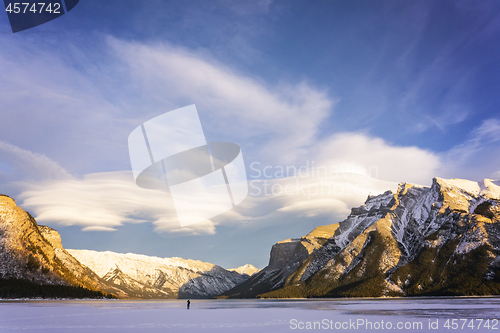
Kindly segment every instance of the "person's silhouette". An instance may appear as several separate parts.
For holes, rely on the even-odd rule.
[[[187,309],[191,308],[190,307],[190,300],[187,300]]]

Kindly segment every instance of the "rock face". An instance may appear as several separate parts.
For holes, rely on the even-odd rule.
[[[242,298],[254,297],[262,293],[279,288],[284,285],[284,283],[289,276],[298,269],[300,265],[325,244],[329,238],[333,236],[339,225],[334,225],[317,227],[310,233],[300,239],[288,239],[274,245],[271,250],[271,255],[269,265],[253,275],[246,281],[232,289],[222,295],[223,297]]]
[[[109,284],[120,290],[117,296],[124,297],[151,298],[209,298],[220,294],[234,287],[247,279],[248,275],[226,270],[220,266],[195,260],[187,260],[180,258],[162,258],[129,253],[123,254],[106,251],[102,252],[87,250],[69,250],[67,251]]]
[[[30,283],[41,285],[66,286],[76,286],[95,291],[102,291],[104,283],[93,271],[82,265],[74,258],[64,250],[61,244],[60,235],[54,230],[48,227],[38,225],[32,216],[18,207],[12,198],[1,195],[0,200],[0,279],[7,280],[26,281]]]
[[[389,191],[377,196],[370,196],[362,207],[353,208],[347,219],[340,223],[322,227],[325,232],[321,234],[317,229],[301,239],[284,241],[273,246],[269,265],[242,284],[225,293],[225,297],[313,297],[362,296],[463,295],[481,295],[500,294],[500,182],[489,180],[478,182],[457,179],[449,180],[434,178],[431,188],[402,183],[395,194]]]

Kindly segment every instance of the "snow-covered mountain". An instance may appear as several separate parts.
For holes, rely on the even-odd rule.
[[[231,268],[227,270],[232,271],[234,271],[240,274],[245,275],[251,276],[256,273],[260,271],[260,269],[259,269],[254,266],[250,264],[246,264],[237,268]]]
[[[346,296],[479,295],[500,294],[500,182],[489,180],[478,182],[457,179],[449,180],[434,178],[431,188],[402,183],[395,193],[388,191],[377,196],[369,196],[364,205],[352,209],[347,219],[339,223],[318,227],[301,239],[288,239],[273,245],[268,266],[259,271],[250,264],[231,270],[200,261],[83,250],[66,250],[62,247],[60,235],[50,227],[39,226],[31,215],[18,207],[10,197],[0,195],[0,281],[30,294],[33,286],[61,286],[60,292],[69,292],[81,295],[91,291],[97,296],[102,292],[125,298],[204,298],[222,294],[222,297],[316,297]],[[0,297],[6,289],[0,286]],[[24,281],[13,285],[11,281]]]
[[[196,260],[187,260],[180,258],[163,258],[129,253],[125,254],[110,252],[102,252],[87,250],[66,250],[82,264],[88,267],[109,284],[123,291],[117,295],[123,297],[156,298],[209,298],[220,294],[243,282],[248,278],[247,274],[227,270],[217,265]]]
[[[225,293],[224,297],[293,297],[419,295],[463,295],[500,294],[500,182],[486,179],[481,182],[456,179],[449,180],[434,178],[431,188],[402,183],[396,193],[388,191],[380,195],[368,197],[364,205],[353,209],[347,219],[339,223],[317,228],[305,237],[283,241],[273,246],[268,266],[240,285]]]
[[[51,296],[56,292],[58,297],[83,297],[104,296],[100,292],[124,298],[206,298],[221,294],[247,279],[250,275],[226,270],[216,265],[194,260],[186,260],[179,258],[162,258],[133,254],[121,254],[110,252],[100,252],[84,250],[65,250],[61,243],[61,238],[58,232],[46,226],[39,226],[31,215],[18,207],[13,199],[0,194],[0,283],[0,296],[34,297],[39,295],[40,286],[60,286],[60,288],[43,288],[43,296]]]

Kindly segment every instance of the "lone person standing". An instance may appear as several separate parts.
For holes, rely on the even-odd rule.
[[[190,305],[190,301],[188,298],[187,303],[187,308],[189,311]]]

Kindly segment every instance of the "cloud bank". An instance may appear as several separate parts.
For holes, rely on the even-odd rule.
[[[116,231],[118,227],[126,223],[137,223],[152,222],[158,231],[166,231],[183,234],[214,233],[213,223],[201,223],[192,228],[188,227],[184,228],[180,227],[170,198],[167,193],[156,190],[146,190],[135,185],[131,171],[118,172],[98,173],[85,175],[85,177],[60,180],[49,180],[32,183],[20,183],[19,185],[25,189],[19,197],[23,202],[23,207],[33,211],[38,222],[46,223],[50,222],[65,226],[77,225],[83,227],[82,231]]]

